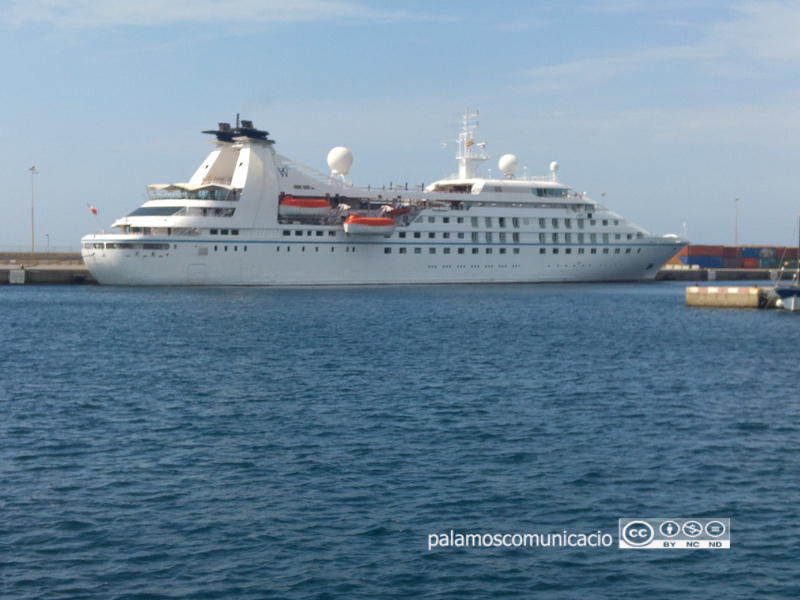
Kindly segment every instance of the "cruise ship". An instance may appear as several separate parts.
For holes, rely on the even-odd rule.
[[[458,172],[423,188],[355,186],[348,177],[354,157],[345,147],[334,148],[328,155],[329,174],[308,167],[279,154],[267,131],[256,129],[250,121],[222,123],[212,132],[214,148],[187,183],[149,184],[147,202],[111,225],[115,231],[89,234],[82,239],[82,256],[89,270],[101,285],[259,286],[630,281],[653,279],[663,264],[689,242],[674,235],[654,236],[611,210],[558,181],[556,162],[550,164],[550,174],[539,177],[517,176],[519,161],[509,153],[499,159],[500,178],[482,178],[478,167],[489,158],[485,143],[476,143],[477,114],[466,112],[457,142]]]

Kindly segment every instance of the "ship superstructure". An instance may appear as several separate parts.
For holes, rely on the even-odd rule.
[[[484,143],[475,143],[473,115],[466,111],[458,144],[458,172],[421,190],[364,188],[353,185],[348,178],[353,156],[344,148],[334,148],[328,155],[330,175],[311,169],[275,152],[275,142],[249,121],[218,125],[218,129],[204,132],[215,136],[215,147],[187,183],[148,185],[148,201],[112,226],[117,231],[89,234],[82,239],[83,260],[99,283],[115,285],[310,285],[597,281],[624,281],[652,279],[666,261],[689,242],[674,236],[655,236],[558,181],[556,162],[545,177],[517,178],[518,160],[510,154],[500,158],[501,179],[481,178],[477,166],[489,158]]]

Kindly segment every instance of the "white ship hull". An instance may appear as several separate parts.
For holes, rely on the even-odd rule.
[[[460,174],[414,192],[358,188],[343,179],[353,159],[345,148],[337,149],[332,176],[324,175],[277,154],[266,134],[245,121],[234,129],[223,123],[217,132],[216,148],[187,183],[148,185],[150,200],[114,225],[120,232],[91,234],[81,240],[84,261],[98,283],[109,285],[328,285],[627,281],[653,279],[662,265],[688,242],[672,236],[654,236],[557,181],[553,162],[550,177],[514,179],[515,160],[501,159],[504,179],[475,178],[472,164],[488,157],[474,154],[468,115],[459,141]],[[332,205],[321,214],[287,215],[278,202],[294,194],[323,199]],[[391,223],[377,235],[357,235],[353,228],[358,220]],[[399,205],[403,212],[389,218]]]
[[[98,283],[110,285],[231,285],[337,285],[544,282],[632,281],[653,279],[663,263],[676,253],[675,244],[644,244],[619,247],[619,255],[612,246],[609,253],[587,254],[577,254],[578,247],[571,247],[573,254],[552,254],[555,247],[519,244],[514,246],[405,244],[387,240],[373,243],[351,239],[334,242],[242,240],[222,242],[215,240],[169,239],[170,250],[99,249],[84,250],[84,260]],[[112,236],[97,235],[90,238],[93,244],[113,245]],[[479,254],[472,254],[472,248],[478,248]]]

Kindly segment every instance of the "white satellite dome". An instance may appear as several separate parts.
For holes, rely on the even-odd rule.
[[[557,182],[556,172],[558,169],[558,162],[554,161],[550,163],[550,171],[551,173],[550,178],[552,182]]]
[[[519,164],[517,157],[511,154],[505,154],[499,160],[499,168],[506,178],[510,178],[514,176],[518,170]]]
[[[334,176],[339,175],[347,176],[348,174],[353,162],[353,157],[351,152],[345,147],[335,147],[328,153],[327,162]]]

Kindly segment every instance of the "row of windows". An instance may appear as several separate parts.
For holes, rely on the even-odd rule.
[[[561,249],[557,248],[552,248],[551,251],[552,254],[559,254]],[[602,248],[602,254],[610,254],[610,249],[608,248]],[[572,254],[572,248],[565,248],[564,251],[565,254]],[[578,248],[577,251],[578,254],[585,254],[585,248]],[[597,248],[590,248],[590,254],[597,254]],[[614,254],[621,254],[621,248],[614,248]],[[632,254],[632,249],[630,248],[625,248],[625,254]],[[539,251],[540,254],[546,254],[546,248],[540,248]],[[641,248],[637,249],[637,254],[641,252]]]
[[[207,253],[207,249],[203,248],[200,248],[200,255],[204,255]],[[240,249],[238,245],[235,245],[231,247],[233,251],[236,252]],[[230,250],[228,245],[224,245],[222,251],[226,252]],[[215,252],[219,251],[220,246],[215,244],[214,249]],[[243,251],[247,253],[247,245],[243,246]],[[202,252],[206,249],[206,253]]]
[[[235,208],[199,207],[171,206],[157,206],[153,207],[139,207],[127,216],[129,217],[140,216],[178,216],[201,217],[232,217],[235,212]]]
[[[168,190],[164,189],[158,190],[148,190],[148,198],[152,200],[177,199],[204,200],[217,201],[238,201],[239,197],[239,190],[212,189],[206,188],[197,190]]]
[[[346,246],[345,249],[346,252],[351,252],[356,253],[356,246]],[[292,246],[285,246],[285,252],[291,252]],[[301,252],[306,252],[306,245],[299,248]],[[333,252],[336,250],[336,246],[332,245],[330,247],[330,251]],[[319,252],[320,246],[314,246],[314,251]],[[281,252],[281,246],[276,246],[276,252]]]
[[[437,247],[428,247],[428,254],[437,254]],[[384,247],[384,254],[391,254],[393,251],[393,247]],[[398,254],[407,254],[407,248],[401,246],[398,250]],[[465,254],[467,249],[460,247],[456,249],[458,254]],[[421,254],[423,249],[420,246],[413,249],[415,254]],[[443,254],[451,254],[451,249],[446,247],[441,249]],[[560,248],[551,248],[551,254],[559,254],[561,250]],[[480,254],[480,248],[471,248],[471,254]],[[493,248],[484,248],[484,254],[493,254]],[[573,248],[564,248],[564,254],[572,254]],[[508,249],[499,247],[499,254],[506,254]],[[585,254],[585,248],[577,248],[577,254]],[[610,254],[610,248],[602,248],[602,254]],[[540,247],[539,254],[546,254],[548,249]],[[519,248],[512,248],[513,254],[520,254]],[[590,254],[597,254],[597,248],[590,248]],[[632,248],[625,248],[625,254],[632,254]],[[621,254],[621,249],[615,247],[614,254]],[[641,253],[641,249],[637,249],[637,253]]]
[[[356,246],[346,246],[346,252],[356,252]],[[429,254],[435,254],[437,251],[437,247],[428,247]],[[452,253],[449,247],[440,248],[444,254]],[[388,254],[392,253],[392,247],[384,247],[384,253]],[[465,254],[465,247],[458,247],[458,254]],[[560,248],[551,248],[552,254],[559,254]],[[602,254],[610,254],[610,248],[602,248]],[[563,253],[572,254],[572,248],[565,248]],[[622,249],[618,247],[613,249],[615,254],[620,254]],[[415,253],[421,253],[423,248],[415,246]],[[631,254],[633,249],[625,247],[625,254]],[[470,248],[473,254],[479,253],[479,248]],[[597,248],[590,248],[590,254],[597,254]],[[577,248],[579,254],[584,254],[585,248]],[[491,254],[493,249],[491,248],[485,248],[487,254]],[[513,254],[519,254],[519,248],[513,248]],[[546,253],[546,248],[540,248],[540,254]],[[405,254],[405,249],[401,247],[398,253]],[[500,248],[500,253],[505,255],[506,249]],[[336,245],[330,245],[331,251],[335,251]],[[291,246],[286,246],[286,252],[291,251]],[[305,246],[301,246],[301,251],[305,252]],[[641,253],[641,248],[637,248],[637,253]],[[280,251],[281,246],[277,246],[277,251]]]
[[[560,243],[561,239],[559,233],[552,233],[550,236],[550,241],[554,243]],[[563,234],[563,243],[573,243],[573,235],[570,233]],[[586,239],[585,234],[581,233],[578,233],[575,238],[578,243],[585,243]],[[546,233],[539,233],[538,239],[540,243],[547,243],[548,237]],[[589,243],[597,243],[598,239],[598,234],[592,233],[589,236]],[[606,233],[603,233],[601,238],[603,243],[610,243],[610,234]],[[614,234],[614,240],[622,240],[622,234]],[[633,234],[626,234],[626,239],[631,241],[634,237]]]
[[[323,237],[325,233],[323,230],[308,230],[305,235],[310,236],[315,235],[318,237]],[[291,235],[291,230],[282,230],[282,236],[286,237]],[[336,237],[336,231],[334,230],[328,230],[328,237]],[[294,236],[303,236],[303,230],[294,230]]]
[[[120,243],[110,242],[108,243],[93,242],[89,243],[83,243],[83,248],[88,249],[118,249],[141,250],[169,250],[170,246],[169,243]]]
[[[529,225],[531,219],[515,217],[510,218],[504,217],[496,217],[499,228],[507,228],[510,220],[512,228],[518,228],[522,225]],[[479,227],[483,218],[484,227],[491,228],[494,226],[494,221],[495,217],[470,217],[472,227]],[[565,229],[570,229],[573,227],[573,219],[568,218],[562,219],[553,218],[549,220],[552,228],[558,229],[562,222]],[[603,219],[599,220],[603,226],[607,226],[611,223],[618,227],[620,223],[620,219]],[[574,219],[578,229],[584,229],[586,219],[582,218]],[[547,228],[548,219],[539,217],[538,221],[539,227],[543,229]],[[428,223],[437,223],[437,217],[430,216],[426,218]],[[596,226],[599,219],[589,218],[589,226]],[[450,217],[439,217],[442,223],[446,224],[450,223]],[[464,223],[464,217],[456,217],[456,223]]]
[[[574,239],[572,233],[561,234],[554,232],[549,235],[545,233],[538,233],[538,239],[540,243],[562,243],[562,236],[564,243],[587,243],[586,234],[582,233],[575,234]],[[436,239],[440,236],[444,240],[451,239],[454,234],[456,239],[466,239],[466,232],[424,232],[426,235],[425,239]],[[506,243],[510,241],[514,243],[520,243],[520,233],[512,232],[509,240],[507,232],[497,232],[497,239],[499,243]],[[326,231],[320,230],[304,230],[294,230],[295,237],[309,236],[324,237]],[[610,243],[612,234],[606,233],[598,234],[590,232],[588,239],[589,243],[597,243],[599,234],[603,243]],[[413,239],[423,239],[423,232],[418,231],[412,232],[400,231],[397,236],[401,239],[407,239],[410,232]],[[495,232],[484,232],[483,236],[484,242],[491,243],[495,241]],[[622,234],[616,233],[613,239],[621,241],[624,234],[626,240],[634,240],[634,233]],[[470,241],[477,243],[481,241],[481,234],[472,231]],[[282,230],[283,237],[290,237],[292,230]],[[336,237],[336,230],[328,230],[328,237]],[[238,235],[238,230],[231,230],[233,235]],[[212,234],[218,230],[211,230]],[[220,230],[224,233],[228,230]],[[643,237],[639,235],[635,237]]]
[[[239,230],[235,229],[227,230],[229,229],[210,229],[210,235],[239,235]]]
[[[454,253],[452,248],[444,247],[445,248],[427,247],[427,253],[433,255],[441,251],[442,254],[449,254]],[[390,247],[384,247],[384,254],[391,254],[396,250],[398,254],[407,254],[409,249],[405,247],[394,248]],[[554,255],[560,254],[562,250],[564,254],[573,254],[573,248],[552,248],[550,253]],[[459,247],[454,249],[456,254],[467,254],[467,248]],[[412,249],[414,254],[423,254],[423,247],[415,247]],[[469,248],[471,254],[475,255],[481,253],[481,248]],[[345,246],[345,252],[356,252],[356,246]],[[495,248],[484,248],[483,253],[489,255],[494,253]],[[503,255],[508,253],[508,248],[498,248],[498,253]],[[511,248],[512,254],[520,254],[520,248]],[[598,254],[598,248],[590,248],[589,254]],[[547,248],[539,248],[539,254],[547,254]],[[577,254],[585,254],[585,248],[577,248]],[[602,248],[602,254],[610,254],[610,248]],[[285,246],[283,251],[287,252],[291,252],[292,246]],[[621,254],[621,248],[614,248],[614,254]],[[627,247],[624,254],[632,254],[632,249]],[[276,252],[282,252],[282,247],[276,245]],[[306,245],[299,248],[301,252],[306,252]],[[331,246],[329,251],[334,252],[337,247]],[[315,246],[314,251],[319,252],[319,246]],[[228,251],[228,246],[225,246],[223,250]],[[217,251],[219,247],[215,246],[213,250]],[[637,253],[641,253],[641,249],[637,249]],[[235,252],[238,246],[233,246]],[[247,251],[246,245],[243,251]]]
[[[515,218],[498,217],[497,222],[498,227],[502,229],[507,228],[510,220],[512,228],[518,229],[522,225],[530,225],[530,218]],[[470,217],[471,227],[478,228],[482,224],[487,228],[494,228],[495,217]],[[559,229],[563,223],[563,229],[573,229],[573,219],[568,218],[562,219],[549,219],[550,228]],[[539,229],[548,229],[548,219],[538,218]],[[574,219],[578,229],[585,229],[585,219]],[[439,217],[444,225],[450,223],[450,217]],[[428,223],[437,223],[437,217],[427,217]],[[283,236],[291,236],[291,230],[283,230]],[[590,225],[595,227],[597,219],[589,219]],[[603,226],[608,226],[611,221],[602,219]],[[459,216],[456,223],[463,223],[465,218]],[[321,237],[325,234],[321,230],[316,232],[316,235]],[[296,237],[304,234],[299,230],[295,230]],[[612,223],[617,226],[621,223],[616,218]],[[335,231],[329,231],[328,236],[335,236]],[[633,234],[627,234],[627,239],[633,239]],[[420,232],[415,232],[415,237],[420,237]],[[401,232],[399,237],[404,237],[405,233]],[[312,235],[311,230],[306,235]],[[637,237],[642,237],[642,234],[637,234]],[[616,234],[618,240],[620,234]]]
[[[560,219],[556,218],[549,219],[551,228],[558,229],[562,223],[565,229],[573,229],[573,219],[569,218]],[[513,228],[519,228],[521,220],[523,225],[529,225],[531,219],[527,218],[522,219],[515,217],[510,219]],[[486,228],[492,228],[494,223],[494,217],[483,217],[483,223]],[[539,228],[544,229],[548,228],[548,219],[539,217],[538,222]],[[499,228],[506,228],[508,219],[504,217],[498,217],[497,220]],[[481,217],[471,217],[471,226],[475,228],[479,227],[481,223]],[[578,229],[584,229],[586,219],[582,218],[574,219]],[[589,226],[596,226],[599,220],[593,218],[589,220]],[[611,221],[604,218],[601,222],[603,226],[608,226]],[[613,219],[613,225],[619,226],[620,222],[618,219]],[[435,222],[435,217],[428,217],[428,222],[431,223]],[[442,222],[447,222],[445,217]]]
[[[165,243],[132,243],[112,242],[106,243],[88,242],[83,244],[84,249],[103,249],[156,250],[169,250],[171,244]],[[346,246],[346,252],[356,252],[356,246]],[[429,254],[436,254],[437,247],[428,247]],[[451,248],[440,248],[444,254],[451,254]],[[392,251],[392,247],[385,247],[383,252],[389,255]],[[464,254],[467,250],[463,247],[457,248],[458,254]],[[610,248],[602,248],[602,254],[610,254]],[[493,248],[484,248],[486,254],[492,254]],[[551,253],[559,254],[560,248],[552,248]],[[422,252],[422,248],[416,247],[413,252],[418,254]],[[479,248],[470,248],[473,254],[479,253]],[[499,254],[506,254],[506,248],[499,248]],[[563,253],[572,254],[572,248],[566,248]],[[597,248],[590,248],[590,254],[597,254]],[[614,248],[614,254],[621,254],[621,248]],[[632,248],[625,248],[625,254],[632,254]],[[234,245],[231,249],[235,252],[239,250],[239,245]],[[229,245],[224,245],[222,251],[229,252]],[[546,248],[539,248],[540,254],[546,254]],[[206,256],[207,248],[201,248],[201,253]],[[398,253],[405,254],[406,248],[400,248]],[[519,248],[513,248],[513,254],[519,254]],[[584,254],[584,248],[578,248],[578,254]],[[214,252],[219,251],[220,245],[214,245]],[[292,246],[286,246],[286,252],[290,251]],[[247,252],[247,246],[243,245],[243,251]],[[331,252],[335,251],[335,246],[331,246]],[[492,239],[488,237],[487,242],[491,243]],[[636,251],[641,254],[641,247]],[[280,251],[280,246],[277,246],[277,251]],[[305,246],[300,250],[305,252]],[[315,251],[319,251],[317,246]]]
[[[428,247],[428,254],[437,254],[437,247]],[[384,247],[384,254],[391,254],[394,249],[390,247]],[[397,248],[399,254],[406,254],[408,249],[404,247]],[[422,254],[423,249],[420,247],[413,248],[414,254]],[[456,249],[458,254],[466,254],[466,248],[460,247]],[[451,248],[441,248],[442,254],[451,254]],[[484,248],[484,254],[493,254],[493,248]],[[471,254],[480,254],[480,249],[478,248],[471,248]],[[507,248],[499,248],[498,250],[499,254],[507,254]],[[512,254],[520,254],[519,248],[512,248]]]
[[[505,243],[509,240],[506,232],[500,232],[498,236],[499,243]],[[491,231],[484,234],[486,242],[492,243],[494,239],[494,235]],[[510,239],[515,243],[520,242],[519,233],[513,232]],[[471,241],[476,242],[480,241],[478,232],[471,232]],[[442,239],[451,239],[451,232],[441,232],[440,234]],[[437,239],[437,232],[427,232],[427,239]],[[422,239],[422,232],[413,232],[413,239]],[[457,239],[465,239],[465,232],[455,232]],[[407,239],[407,232],[399,232],[398,237],[401,239]]]

